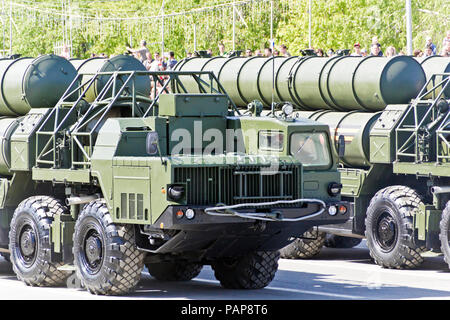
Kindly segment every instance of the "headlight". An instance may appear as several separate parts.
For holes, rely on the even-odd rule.
[[[289,103],[287,103],[282,107],[282,111],[285,115],[286,116],[290,116],[293,112],[293,105]]]
[[[195,216],[195,211],[192,209],[187,209],[185,215],[187,219],[193,219]]]
[[[328,187],[328,191],[329,195],[334,196],[336,196],[340,194],[341,193],[342,185],[342,184],[334,182],[331,182]]]
[[[328,213],[332,216],[336,215],[338,210],[336,206],[333,205],[328,208]]]
[[[181,200],[184,194],[185,190],[184,191],[184,186],[180,186],[174,185],[168,187],[167,194],[170,199],[177,201]]]

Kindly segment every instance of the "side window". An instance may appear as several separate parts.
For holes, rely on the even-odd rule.
[[[264,131],[259,131],[258,136],[258,147],[260,150],[275,151],[280,152],[278,151],[283,151],[284,147],[284,133],[280,131],[276,131],[266,130]]]

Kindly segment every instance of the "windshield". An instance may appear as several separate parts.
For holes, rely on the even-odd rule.
[[[327,135],[324,133],[295,133],[291,135],[290,151],[291,155],[295,157],[298,161],[302,163],[304,167],[329,167],[331,164],[331,158],[328,141]]]

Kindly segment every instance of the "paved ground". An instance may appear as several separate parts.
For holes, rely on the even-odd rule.
[[[266,289],[247,291],[222,289],[216,280],[210,267],[205,267],[199,276],[192,281],[183,283],[165,283],[156,281],[145,272],[136,292],[126,297],[115,298],[94,296],[82,290],[63,288],[40,288],[28,287],[17,280],[8,263],[0,257],[0,299],[148,299],[256,299],[260,300],[273,299],[408,299],[450,299],[450,274],[442,256],[427,256],[421,268],[416,270],[391,270],[383,269],[372,263],[364,243],[356,248],[350,249],[325,249],[313,260],[280,260],[280,267],[273,282]]]

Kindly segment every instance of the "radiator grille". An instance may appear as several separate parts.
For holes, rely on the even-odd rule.
[[[299,188],[300,166],[290,165],[288,166],[281,166],[275,171],[271,172],[267,169],[262,170],[262,166],[216,167],[178,167],[174,169],[174,182],[180,184],[185,184],[187,188],[187,203],[191,205],[214,205],[221,203],[228,205],[243,203],[255,203],[280,200],[290,200],[299,198]]]

